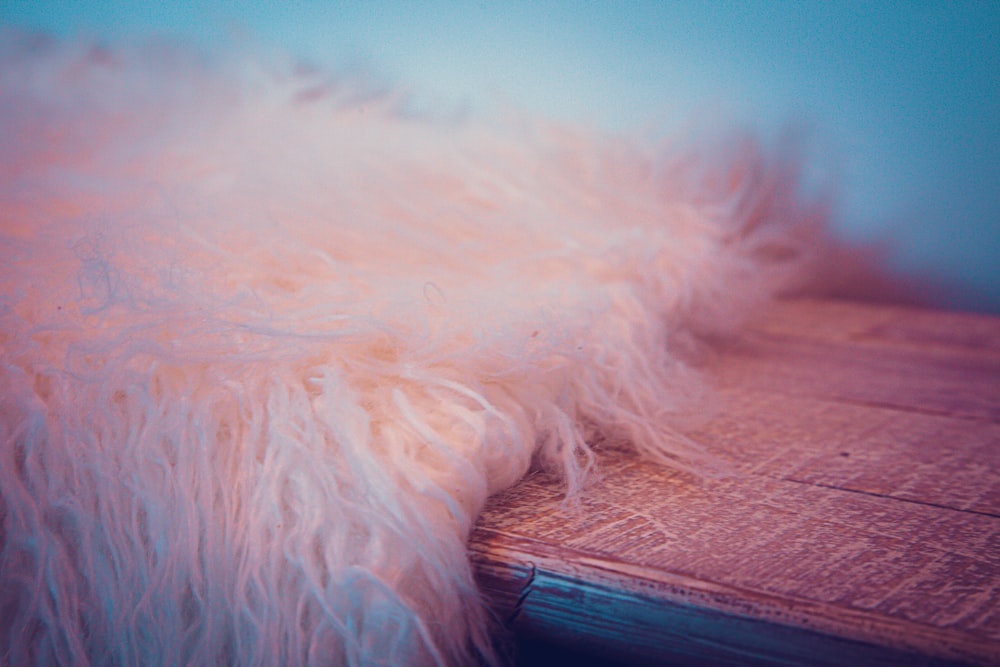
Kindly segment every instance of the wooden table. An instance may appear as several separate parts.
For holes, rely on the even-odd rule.
[[[540,475],[491,500],[469,546],[482,589],[514,633],[637,664],[1000,664],[1000,318],[841,302],[801,300],[777,303],[743,340],[718,356],[708,368],[722,399],[717,414],[693,436],[731,460],[738,474],[722,480],[700,480],[641,461],[632,453],[602,451],[601,472],[577,508],[563,507],[561,487]]]

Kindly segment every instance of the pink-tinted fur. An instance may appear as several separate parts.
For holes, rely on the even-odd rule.
[[[686,360],[693,339],[730,330],[786,282],[800,264],[813,222],[795,200],[794,169],[743,141],[701,153],[518,118],[493,121],[416,117],[403,96],[242,56],[212,60],[167,47],[105,49],[9,35],[0,64],[0,517],[0,661],[11,664],[390,665],[495,662],[490,621],[474,585],[464,544],[488,495],[514,484],[533,463],[556,473],[575,494],[594,463],[594,438],[631,443],[639,453],[676,465],[712,471],[716,460],[680,434],[702,395],[702,382]]]

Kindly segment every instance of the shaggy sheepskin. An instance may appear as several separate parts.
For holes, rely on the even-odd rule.
[[[534,465],[560,476],[572,496],[596,461],[590,445],[611,440],[672,465],[711,471],[714,458],[680,435],[702,389],[688,356],[696,340],[727,331],[783,284],[801,259],[810,216],[796,203],[794,170],[786,159],[768,160],[748,141],[693,152],[659,141],[632,141],[519,117],[488,121],[423,113],[409,98],[366,81],[240,57],[211,57],[156,45],[110,49],[7,33],[0,59],[0,660],[6,664],[119,665],[455,665],[496,662],[489,617],[472,579],[465,543],[487,496],[513,484]]]

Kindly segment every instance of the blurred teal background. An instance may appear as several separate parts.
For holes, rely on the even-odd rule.
[[[1000,313],[1000,2],[513,2],[355,2],[210,0],[197,2],[2,0],[0,23],[70,36],[135,39],[152,34],[183,38],[208,46],[226,42],[285,51],[322,67],[363,67],[417,92],[425,104],[473,110],[508,106],[610,130],[680,128],[691,118],[735,122],[768,132],[791,120],[812,128],[815,163],[839,185],[836,229],[847,240],[889,244],[891,266],[899,272],[916,274],[947,289],[946,305]]]

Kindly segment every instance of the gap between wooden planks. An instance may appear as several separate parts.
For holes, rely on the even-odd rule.
[[[637,664],[1000,664],[1000,318],[823,300],[799,300],[776,303],[741,339],[708,365],[721,399],[717,412],[693,437],[730,458],[739,474],[722,480],[696,480],[611,449],[601,453],[601,473],[577,509],[562,507],[559,485],[537,475],[492,500],[469,544],[481,587],[512,632]]]

